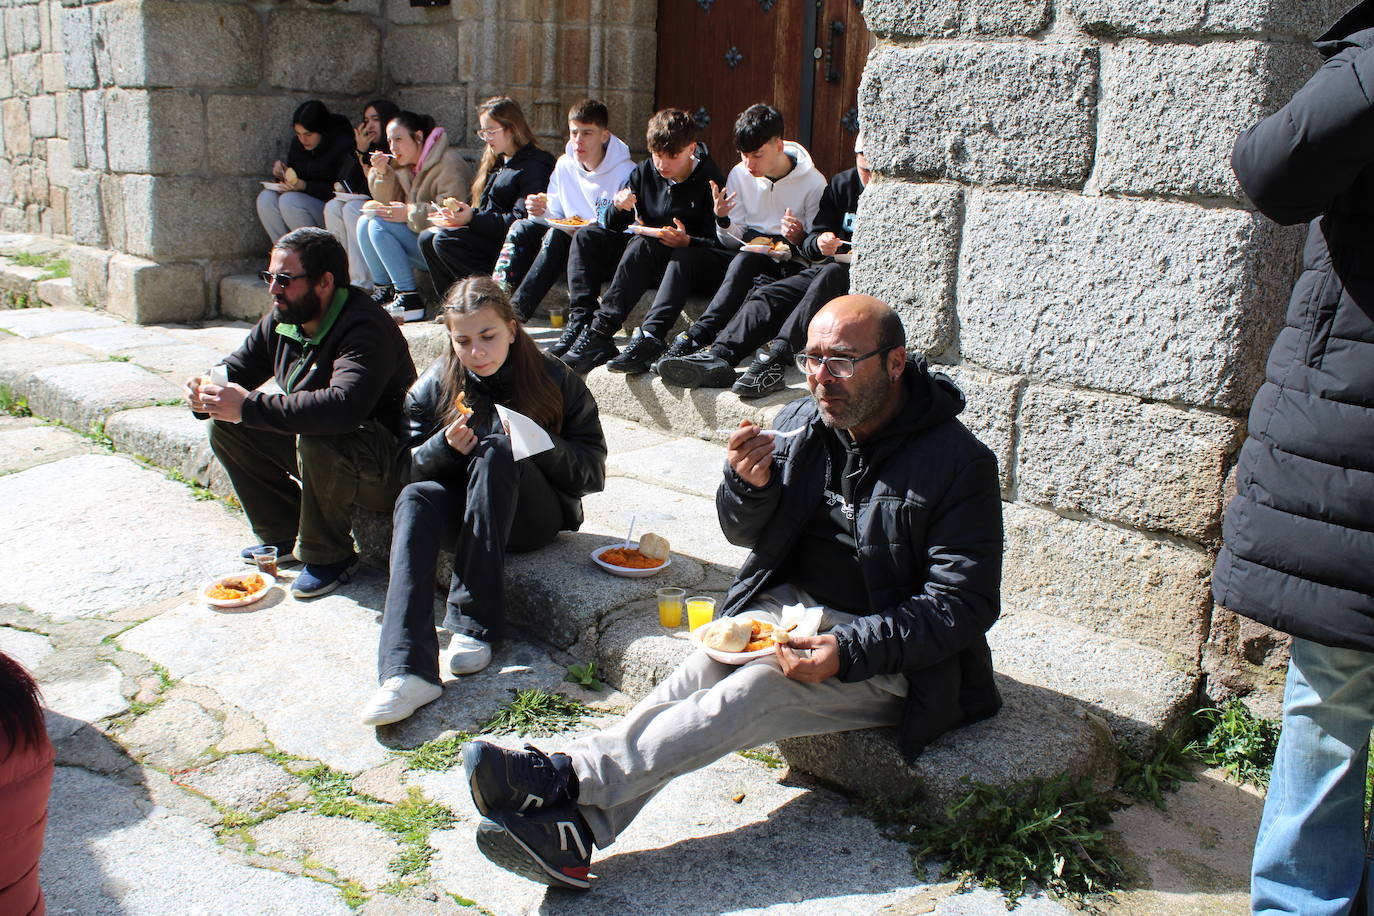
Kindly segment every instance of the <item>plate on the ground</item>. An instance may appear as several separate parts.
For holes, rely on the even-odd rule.
[[[276,191],[280,193],[290,192],[291,188],[283,183],[272,181],[262,181],[261,184],[264,189]]]
[[[614,575],[629,578],[641,578],[655,575],[667,568],[671,565],[671,554],[659,566],[644,568],[622,567],[603,561],[600,556],[606,551],[614,548],[623,546],[623,542],[618,542],[595,549],[590,554],[591,559],[597,566]]]
[[[751,244],[744,244],[740,250],[746,252],[766,255],[778,261],[784,261],[790,259],[791,255],[790,249],[776,249],[771,246]]]
[[[589,226],[596,225],[595,221],[578,221],[574,222],[569,220],[579,220],[580,218],[574,217],[559,219],[554,219],[541,216],[540,220],[545,224],[551,227],[559,229],[570,235],[574,234],[580,230]]]
[[[341,191],[334,191],[334,198],[341,201],[366,201],[372,199],[370,195],[358,193]]]
[[[275,584],[275,578],[259,571],[250,569],[218,577],[204,585],[200,590],[200,594],[206,603],[212,606],[226,608],[247,606],[260,600],[268,594]],[[255,576],[264,582],[262,588],[237,598],[217,598],[210,595],[209,590],[230,580],[245,581]]]

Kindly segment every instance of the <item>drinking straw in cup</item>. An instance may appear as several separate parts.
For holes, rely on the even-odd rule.
[[[716,603],[714,598],[707,596],[694,596],[686,600],[686,606],[689,629],[694,632],[700,627],[710,622],[714,615]]]
[[[660,625],[666,628],[676,628],[682,626],[682,618],[685,589],[676,587],[664,587],[656,590]]]

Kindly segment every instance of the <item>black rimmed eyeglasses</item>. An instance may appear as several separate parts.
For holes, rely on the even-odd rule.
[[[798,368],[807,375],[812,376],[818,373],[823,364],[832,378],[843,379],[852,377],[857,363],[877,355],[885,353],[895,348],[887,345],[856,357],[834,356],[825,357],[806,353],[796,354],[794,358]]]
[[[258,276],[269,288],[275,285],[279,285],[284,288],[296,279],[307,277],[307,274],[294,275],[287,273],[274,273],[265,270],[258,273]]]

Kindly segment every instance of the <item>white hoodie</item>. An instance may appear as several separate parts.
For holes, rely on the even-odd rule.
[[[625,183],[634,167],[627,145],[616,136],[611,135],[602,160],[595,171],[587,171],[574,159],[572,141],[566,145],[564,154],[558,158],[547,189],[548,199],[547,217],[560,219],[575,215],[592,222],[597,221],[597,203],[599,198],[612,198]]]
[[[787,175],[775,182],[765,177],[754,178],[743,163],[734,166],[727,177],[727,189],[735,194],[735,206],[728,215],[729,225],[723,229],[717,221],[718,240],[729,249],[737,248],[747,241],[743,233],[782,236],[781,219],[789,207],[809,233],[827,180],[815,167],[807,150],[793,141],[784,141],[784,150],[796,163]]]

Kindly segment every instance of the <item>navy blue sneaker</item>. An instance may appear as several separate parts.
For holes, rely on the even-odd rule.
[[[320,596],[333,591],[341,584],[349,582],[359,566],[359,559],[356,554],[343,561],[329,564],[304,564],[290,590],[293,596],[299,598],[308,598]]]
[[[294,539],[283,542],[253,545],[242,550],[240,556],[243,563],[254,566],[255,562],[253,555],[256,551],[265,547],[276,547],[278,564],[282,565],[295,561],[292,552],[294,545]]]
[[[590,830],[574,803],[568,802],[549,809],[523,814],[508,810],[494,810],[479,823],[476,839],[477,848],[494,864],[528,879],[553,886],[584,890],[590,887],[590,858],[593,842]]]
[[[464,746],[462,752],[463,765],[474,803],[480,813],[488,816],[494,809],[511,809],[519,813],[545,808],[576,799],[577,782],[569,757],[564,754],[547,755],[528,743],[523,751],[510,750],[483,740],[474,740]]]

